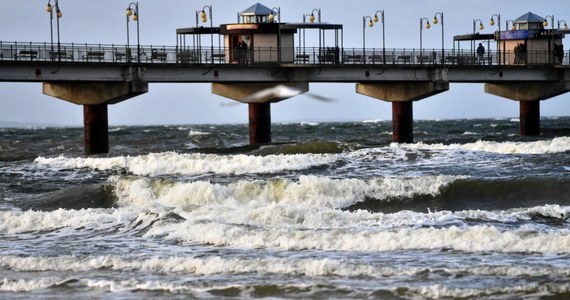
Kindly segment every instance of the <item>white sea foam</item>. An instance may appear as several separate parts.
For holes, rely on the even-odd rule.
[[[570,292],[570,283],[551,283],[541,284],[537,282],[532,283],[509,286],[492,287],[483,289],[471,288],[454,288],[439,284],[417,287],[405,288],[405,294],[417,296],[427,299],[438,299],[445,298],[454,299],[458,298],[462,299],[469,298],[486,298],[491,296],[495,299],[537,298],[553,293],[560,294]],[[530,294],[535,297],[529,297]]]
[[[310,276],[372,277],[377,278],[392,276],[412,275],[428,272],[432,273],[443,272],[452,275],[461,274],[466,275],[503,276],[515,277],[528,276],[544,276],[565,277],[570,276],[570,271],[565,267],[504,265],[479,265],[455,267],[387,266],[381,267],[330,258],[258,258],[254,259],[240,258],[229,258],[217,256],[203,257],[178,257],[135,259],[116,256],[101,256],[89,257],[69,256],[43,257],[27,257],[7,255],[0,257],[0,267],[20,272],[88,272],[102,269],[129,272],[138,271],[162,273],[171,273],[205,275],[226,274],[240,274],[247,273]]]
[[[371,123],[373,124],[386,122],[385,120],[381,119],[372,119],[370,120],[364,120],[361,122],[367,124]]]
[[[51,231],[63,228],[82,228],[86,230],[97,228],[102,229],[119,225],[122,226],[125,221],[136,218],[138,213],[127,209],[119,210],[108,210],[96,209],[78,210],[80,211],[59,209],[59,210],[49,212],[35,211],[0,211],[0,234],[13,235],[31,232],[42,231]]]
[[[24,292],[45,289],[54,286],[60,285],[66,281],[58,278],[50,277],[52,278],[44,278],[31,280],[21,279],[17,279],[17,280],[5,278],[0,281],[0,291],[5,292]]]
[[[244,248],[266,248],[292,250],[311,249],[329,251],[386,251],[436,249],[451,249],[470,252],[484,252],[561,253],[566,254],[570,253],[570,235],[566,231],[559,232],[541,233],[531,230],[502,231],[492,226],[475,226],[464,228],[453,226],[442,228],[429,227],[425,228],[406,228],[387,230],[369,228],[365,229],[353,228],[349,229],[311,230],[293,230],[289,228],[271,228],[264,230],[260,230],[233,225],[218,223],[199,223],[187,222],[176,226],[155,227],[148,232],[149,236],[160,235],[171,239],[194,243],[204,243],[216,246],[226,246]]]
[[[212,183],[204,181],[171,183],[166,181],[154,181],[150,179],[122,177],[111,177],[111,181],[115,186],[115,192],[121,205],[145,205],[156,203],[176,207],[192,207],[196,205],[204,205],[221,204],[225,206],[238,207],[246,203],[262,206],[274,203],[278,204],[297,205],[308,209],[341,208],[363,201],[366,197],[381,200],[405,197],[409,198],[418,195],[437,195],[441,189],[454,181],[464,177],[443,176],[404,177],[386,178],[381,177],[366,179],[334,179],[326,177],[310,176],[300,176],[299,180],[279,179],[264,181],[258,180],[252,181],[242,180],[226,185]]]
[[[479,141],[474,143],[445,145],[443,144],[425,144],[421,143],[400,145],[398,144],[392,144],[392,147],[400,147],[408,149],[435,150],[454,150],[479,151],[504,154],[539,154],[558,153],[570,151],[570,137],[558,137],[551,140],[546,140],[530,142],[501,142]]]
[[[189,131],[189,136],[198,136],[209,135],[212,133],[197,130],[193,130],[193,129]]]
[[[56,168],[89,168],[99,170],[108,170],[116,168],[123,168],[136,175],[148,175],[153,176],[167,174],[199,174],[206,173],[229,174],[264,173],[272,173],[287,170],[299,170],[332,163],[337,160],[337,156],[330,154],[310,154],[255,156],[247,155],[230,155],[226,156],[211,154],[182,154],[171,152],[155,153],[133,157],[127,156],[108,158],[72,158],[61,156],[54,158],[37,157],[34,162],[40,165],[46,165]]]

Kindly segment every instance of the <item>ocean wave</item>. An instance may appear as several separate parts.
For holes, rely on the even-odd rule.
[[[259,258],[255,259],[239,258],[228,258],[219,256],[199,257],[178,257],[134,259],[111,255],[93,256],[21,257],[23,256],[4,255],[0,257],[0,267],[20,272],[86,272],[100,270],[109,270],[134,272],[139,271],[161,273],[170,273],[204,275],[227,274],[242,274],[246,273],[288,275],[317,277],[324,276],[357,277],[377,278],[399,276],[411,276],[435,274],[445,274],[449,276],[497,276],[520,277],[524,276],[535,277],[547,277],[564,278],[570,276],[570,270],[564,267],[517,265],[488,265],[484,264],[459,267],[433,267],[411,266],[394,267],[382,266],[373,266],[364,262],[359,263],[330,258]]]
[[[426,144],[422,143],[410,144],[392,144],[391,147],[400,147],[406,149],[435,150],[454,150],[477,151],[505,154],[537,154],[560,153],[570,151],[570,137],[558,137],[550,140],[546,140],[529,142],[502,142],[478,141],[474,143],[458,144],[445,145],[443,144]]]
[[[133,174],[155,176],[167,174],[183,174],[188,175],[193,174],[212,173],[221,174],[274,173],[289,170],[300,170],[333,163],[337,160],[337,156],[322,154],[286,155],[270,155],[266,156],[238,155],[194,154],[183,154],[171,152],[165,152],[131,157],[126,156],[107,158],[72,158],[61,156],[53,158],[41,157],[36,158],[34,162],[39,165],[45,165],[56,168],[73,168],[77,169],[86,168],[101,170],[109,170],[119,168],[125,169]]]
[[[186,222],[175,226],[154,227],[147,232],[148,236],[160,236],[168,239],[190,243],[206,244],[221,247],[235,247],[248,249],[265,248],[297,251],[304,250],[382,252],[386,251],[446,249],[468,252],[481,252],[566,254],[570,254],[570,236],[568,232],[537,232],[534,228],[504,231],[492,226],[483,225],[464,228],[453,226],[442,228],[431,227],[411,228],[404,228],[387,230],[355,228],[335,229],[326,231],[308,230],[294,230],[285,227],[260,230],[227,224],[204,222],[198,223]]]
[[[133,205],[152,205],[156,203],[177,207],[193,207],[197,205],[203,205],[222,204],[227,206],[238,207],[247,203],[262,205],[286,203],[303,207],[320,209],[329,208],[344,208],[359,202],[364,201],[366,197],[382,200],[401,198],[411,198],[418,195],[430,195],[434,196],[440,192],[441,188],[462,177],[446,176],[403,177],[385,178],[381,177],[366,179],[336,179],[309,175],[311,176],[300,176],[298,180],[282,179],[274,179],[265,181],[257,180],[252,181],[242,180],[225,185],[205,181],[187,182],[175,182],[129,177],[113,177],[109,180],[115,187],[115,193],[118,199],[117,203],[124,206]]]

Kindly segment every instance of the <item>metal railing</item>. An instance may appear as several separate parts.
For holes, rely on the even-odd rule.
[[[303,48],[299,47],[278,49],[269,47],[245,49],[234,49],[205,47],[199,48],[194,47],[162,46],[151,45],[128,47],[124,45],[102,44],[87,44],[63,43],[58,46],[50,43],[36,43],[4,42],[0,41],[0,61],[47,61],[71,63],[76,62],[87,63],[127,63],[152,64],[156,63],[169,64],[241,64],[264,63],[317,64],[357,64],[422,65],[473,66],[492,66],[500,64],[515,65],[558,64],[569,65],[570,51],[561,59],[546,51],[531,51],[523,53],[516,53],[512,51],[489,51],[482,57],[478,57],[476,53],[470,50],[456,49],[442,51],[438,49],[399,49],[365,48],[311,47]]]

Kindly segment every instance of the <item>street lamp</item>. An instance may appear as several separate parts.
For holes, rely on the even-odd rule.
[[[445,61],[444,48],[444,17],[443,12],[436,12],[433,19],[433,24],[438,24],[438,20],[437,16],[439,15],[441,19],[442,33],[442,52],[441,59],[442,65]],[[435,56],[434,59],[435,61]]]
[[[316,10],[317,14],[317,22],[320,23],[321,23],[321,12],[320,8],[318,9],[314,9],[312,10],[310,15],[309,16],[309,21],[310,23],[314,23],[315,19],[314,11],[315,12]],[[305,22],[305,19],[302,21]]]
[[[490,26],[494,26],[495,22],[494,20],[495,16],[497,18],[498,32],[497,42],[499,43],[498,52],[498,65],[501,65],[501,52],[500,48],[501,32],[501,23],[500,14],[494,14],[491,16],[490,23],[489,21]]]
[[[54,0],[54,5],[56,13],[57,19],[56,18],[57,30],[58,57],[58,60],[61,61],[60,50],[60,37],[59,20],[62,16],[62,13],[59,6],[58,1],[59,0]],[[50,22],[51,44],[51,53],[53,54],[54,51],[53,46],[53,10],[52,3],[51,5],[52,0],[48,0],[47,7],[46,5],[46,10],[50,15]],[[53,59],[53,55],[51,55],[52,60]]]
[[[428,19],[424,17],[423,17],[421,18],[420,19],[420,54],[422,64],[423,62],[423,53],[422,38],[423,26],[423,22],[425,19],[426,23],[425,28],[428,29],[432,26],[430,24]]]
[[[479,19],[474,19],[473,22],[473,35],[475,35],[476,31],[476,25],[479,24],[479,29],[481,32],[484,28],[483,22]],[[472,53],[475,53],[475,41],[474,39],[471,43],[471,44],[472,50],[471,48]]]
[[[269,23],[273,23],[274,22],[276,17],[278,18],[277,20],[280,24],[280,9],[279,7],[275,7],[271,9],[271,12],[268,18]]]
[[[140,35],[139,18],[140,14],[139,9],[138,2],[131,2],[128,6],[126,10],[127,35],[127,47],[126,52],[127,60],[131,61],[130,60],[130,48],[129,25],[129,20],[131,17],[133,21],[136,22],[137,26],[137,62],[140,63]]]
[[[557,28],[560,29],[560,24],[563,23],[564,23],[563,29],[566,30],[568,30],[568,26],[565,20],[558,20],[557,24],[558,24]]]
[[[382,25],[382,30],[383,48],[383,61],[384,65],[386,63],[385,56],[385,17],[384,10],[377,10],[375,14],[373,20],[376,24],[379,21],[381,21]],[[378,13],[381,13],[380,18],[378,17]]]
[[[548,20],[549,19],[551,20],[552,28],[553,30],[554,28],[554,15],[547,15],[545,18],[544,22],[543,23],[544,28],[545,30],[548,25],[549,25]]]
[[[200,17],[200,19],[202,23],[206,23],[209,18],[210,22],[211,50],[212,59],[212,63],[214,63],[213,55],[214,55],[213,33],[213,23],[212,6],[210,5],[205,5],[202,9],[201,11],[196,11],[196,22],[198,27],[198,14]],[[206,7],[208,10],[208,12],[206,12]]]
[[[508,20],[504,23],[506,24],[506,29],[507,31],[509,27],[509,23],[511,23],[511,30],[515,30],[516,29],[515,25],[514,20]]]
[[[373,27],[374,25],[374,23],[372,17],[368,16],[363,16],[363,24],[362,22],[363,28],[363,62],[366,55],[365,52],[365,30],[367,24],[369,27]],[[368,19],[368,25],[366,22]]]

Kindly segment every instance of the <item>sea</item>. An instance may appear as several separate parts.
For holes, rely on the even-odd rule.
[[[400,144],[391,142],[391,120],[347,122],[299,122],[272,124],[272,144],[248,146],[248,124],[137,126],[110,126],[110,154],[91,156],[83,155],[83,128],[66,127],[0,127],[0,299],[240,299],[255,298],[282,299],[570,299],[570,117],[542,117],[540,136],[521,137],[518,119],[414,120],[414,143]]]

